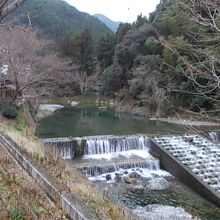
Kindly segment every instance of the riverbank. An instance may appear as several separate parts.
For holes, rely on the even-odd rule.
[[[53,220],[58,218],[61,219],[67,219],[65,215],[60,208],[55,205],[49,198],[46,194],[37,184],[33,179],[26,174],[23,170],[6,151],[0,144],[0,219],[44,219]]]
[[[106,195],[93,183],[88,180],[80,173],[74,169],[68,167],[64,161],[45,151],[44,147],[33,134],[27,137],[25,132],[20,131],[16,130],[16,121],[9,120],[0,118],[1,123],[0,126],[0,130],[10,137],[14,141],[26,152],[31,156],[32,160],[42,166],[56,179],[61,183],[65,185],[68,190],[73,194],[74,198],[78,198],[82,203],[83,206],[87,207],[89,212],[93,213],[99,219],[112,219],[131,220],[138,219],[130,210],[123,206],[119,204]]]
[[[194,120],[196,121],[184,119],[173,118],[167,117],[169,118],[148,118],[153,121],[158,121],[170,123],[175,124],[181,125],[201,127],[201,126],[216,127],[220,127],[220,123],[217,123],[209,121],[200,121]]]

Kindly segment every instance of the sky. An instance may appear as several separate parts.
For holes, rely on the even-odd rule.
[[[102,14],[114,21],[129,22],[131,23],[136,20],[137,16],[141,14],[141,13],[146,16],[147,16],[152,12],[155,10],[156,6],[160,1],[161,0],[64,0],[67,2],[71,5],[75,7],[80,11],[86,12],[92,15],[97,14],[97,13]]]

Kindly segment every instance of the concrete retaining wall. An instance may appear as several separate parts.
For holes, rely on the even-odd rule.
[[[70,193],[68,191],[64,184],[59,183],[55,178],[42,167],[34,161],[32,160],[30,156],[26,153],[14,142],[8,137],[0,133],[0,144],[5,147],[12,156],[28,174],[34,178],[38,183],[56,203],[65,211],[71,219],[78,220],[89,220],[96,219],[92,214],[87,211],[89,210],[85,208],[85,204],[78,200]]]
[[[43,143],[47,151],[54,153],[55,155],[63,157],[62,152],[65,151],[65,147],[70,147],[73,155],[75,156],[73,157],[80,157],[83,155],[86,139],[80,138],[46,138],[48,139],[43,139],[41,140]]]
[[[179,179],[185,184],[208,200],[220,207],[220,196],[213,190],[209,187],[209,185],[204,182],[196,176],[184,165],[174,157],[166,150],[162,147],[160,146],[151,139],[150,140],[150,146],[151,152],[157,156],[160,161],[161,165],[161,168],[163,168]]]

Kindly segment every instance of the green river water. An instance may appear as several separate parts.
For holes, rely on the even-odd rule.
[[[142,117],[133,116],[124,114],[119,114],[109,110],[102,110],[95,107],[79,108],[81,107],[65,107],[65,108],[55,112],[54,114],[48,117],[44,118],[39,121],[39,125],[37,133],[41,138],[56,137],[78,137],[82,136],[105,135],[122,135],[139,134],[139,133],[152,135],[155,134],[174,134],[183,133],[184,129],[181,126],[156,121],[152,121],[146,118]]]

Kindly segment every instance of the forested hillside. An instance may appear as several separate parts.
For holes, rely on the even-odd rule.
[[[37,27],[45,34],[50,37],[55,38],[65,35],[74,34],[88,27],[91,29],[93,35],[96,39],[105,33],[111,33],[111,30],[104,24],[99,20],[93,16],[91,16],[87,13],[79,12],[75,7],[71,6],[62,0],[26,0],[24,4],[16,10],[10,18],[17,18],[20,24],[30,24]]]
[[[192,0],[188,1],[182,0],[163,0],[158,6],[155,12],[151,14],[149,19],[139,16],[137,21],[130,26],[127,24],[121,24],[116,34],[116,43],[113,64],[106,68],[101,75],[102,86],[101,87],[101,94],[108,96],[117,97],[122,104],[129,103],[133,107],[137,107],[144,110],[145,114],[158,115],[162,115],[173,114],[174,111],[183,109],[202,113],[213,113],[218,114],[220,97],[219,96],[220,54],[220,5],[219,1],[210,1],[206,0],[202,1]]]
[[[113,21],[104,15],[102,14],[95,14],[94,16],[96,17],[105,24],[106,24],[106,26],[110,28],[113,32],[116,32],[118,27],[121,22],[117,22]]]
[[[78,12],[75,8],[60,0],[27,0],[25,4],[16,12],[21,22],[28,23],[39,28],[44,33],[56,39],[56,48],[61,55],[70,59],[78,73],[74,75],[74,80],[78,82],[78,92],[85,93],[89,90],[99,90],[102,95],[115,98],[123,106],[121,110],[148,115],[168,115],[178,111],[190,111],[205,114],[219,114],[220,58],[220,5],[219,1],[201,0],[162,0],[155,10],[148,19],[140,15],[133,24],[121,23],[114,35],[103,23],[85,13]],[[62,96],[62,90],[58,93]]]

